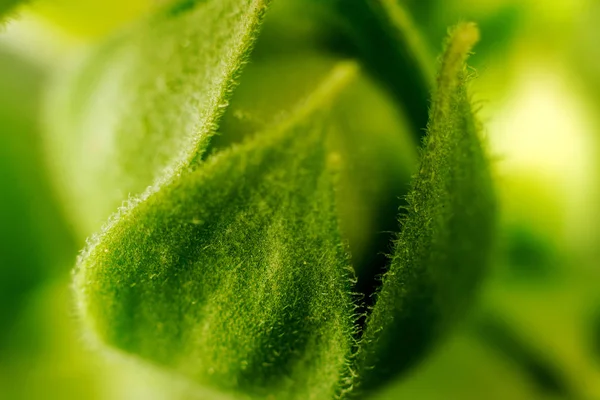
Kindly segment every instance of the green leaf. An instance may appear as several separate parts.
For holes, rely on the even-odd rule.
[[[116,36],[74,65],[74,70],[56,81],[48,102],[47,116],[49,124],[48,141],[61,186],[65,187],[67,205],[75,214],[74,220],[85,234],[95,231],[128,196],[137,196],[150,186],[156,188],[189,168],[193,169],[203,153],[226,107],[237,77],[253,43],[268,0],[220,0],[188,1],[182,2]]]
[[[339,97],[331,109],[331,129],[330,138],[332,150],[339,153],[341,161],[337,196],[341,230],[344,238],[348,241],[353,265],[359,280],[359,290],[372,285],[371,276],[378,274],[388,261],[385,253],[389,252],[391,233],[397,229],[396,213],[409,187],[411,176],[416,170],[418,158],[417,149],[407,118],[395,107],[393,98],[362,70],[360,74]],[[331,55],[309,51],[299,51],[292,54],[264,50],[263,33],[254,51],[263,53],[258,58],[254,53],[239,85],[231,99],[230,106],[224,115],[217,135],[211,140],[210,151],[216,152],[259,132],[267,126],[289,114],[298,101],[312,92],[340,59]],[[264,25],[265,33],[273,22],[271,12]]]
[[[451,34],[442,60],[432,105],[421,165],[408,197],[407,215],[402,222],[402,230],[396,241],[389,271],[382,277],[382,285],[375,304],[368,317],[357,359],[358,383],[363,391],[368,391],[385,382],[414,363],[442,336],[467,309],[485,272],[491,254],[495,221],[495,200],[487,158],[481,143],[479,130],[467,92],[466,57],[479,36],[477,28],[472,24],[461,24]]]
[[[338,229],[334,188],[337,160],[328,150],[327,106],[356,73],[356,65],[342,62],[288,121],[245,142],[222,151],[209,158],[193,172],[188,173],[116,216],[81,258],[76,274],[75,285],[81,315],[93,334],[102,342],[163,366],[208,387],[253,398],[331,399],[349,383],[349,358],[353,343],[353,310],[351,296],[351,271]]]

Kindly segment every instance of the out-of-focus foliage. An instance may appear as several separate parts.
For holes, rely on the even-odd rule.
[[[12,9],[19,1],[20,0],[1,0],[0,3],[0,18],[4,17],[4,14]]]
[[[61,217],[61,213],[47,179],[40,139],[39,113],[40,109],[40,89],[45,77],[43,72],[11,53],[4,51],[0,53],[0,158],[0,185],[2,189],[0,200],[0,241],[1,245],[0,260],[0,319],[3,328],[0,332],[0,353],[5,356],[12,350],[7,341],[19,339],[14,331],[14,325],[35,288],[42,282],[68,270],[74,259],[75,247],[69,231]]]
[[[32,5],[36,13],[53,24],[75,36],[86,38],[98,38],[111,32],[150,12],[165,2],[161,0],[129,0],[125,1],[107,0],[102,2],[70,0],[43,0],[35,1]]]

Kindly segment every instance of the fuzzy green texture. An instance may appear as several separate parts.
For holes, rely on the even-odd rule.
[[[399,206],[408,189],[411,177],[416,170],[418,162],[417,147],[413,140],[415,136],[401,110],[394,106],[393,98],[362,69],[356,78],[340,95],[330,111],[332,130],[329,135],[329,147],[340,156],[340,176],[337,195],[340,226],[344,239],[348,241],[352,257],[352,263],[359,280],[367,281],[370,270],[386,261],[385,253],[389,251],[389,232],[397,229],[397,223],[395,217]],[[217,135],[211,140],[210,151],[216,152],[259,132],[267,126],[288,117],[295,104],[303,97],[310,95],[340,59],[326,54],[305,51],[292,54],[273,52],[269,56],[252,57],[250,62],[222,120]],[[254,51],[265,53],[262,33]],[[263,28],[268,29],[271,21],[268,17]]]
[[[111,213],[129,197],[137,196],[151,186],[156,187],[194,166],[204,151],[225,109],[239,73],[252,46],[268,0],[207,0],[209,1],[182,2],[114,37],[75,66],[74,71],[55,82],[46,114],[51,128],[47,140],[62,187],[69,192],[65,200],[75,214],[75,221],[86,235],[98,229]]]
[[[368,317],[357,360],[357,383],[362,390],[369,390],[387,381],[423,355],[439,336],[443,335],[467,309],[486,271],[492,250],[496,205],[487,155],[481,144],[479,126],[475,119],[467,89],[468,76],[465,61],[472,47],[480,35],[474,24],[461,24],[450,35],[441,64],[431,108],[427,134],[424,141],[421,165],[408,198],[407,215],[401,222],[402,229],[397,238],[389,270],[383,277],[376,303]]]
[[[326,105],[355,72],[355,64],[340,64],[319,90],[284,124],[211,157],[195,171],[184,176],[121,214],[98,238],[80,262],[75,282],[81,314],[93,333],[103,342],[176,371],[203,385],[256,398],[323,399],[332,398],[348,384],[349,358],[353,343],[353,313],[351,297],[351,268],[339,234],[334,189],[337,162],[327,149]]]
[[[406,209],[397,228],[398,208],[416,157],[408,133],[421,122],[412,111],[423,108],[430,83],[426,52],[406,13],[394,1],[358,1],[342,13],[365,41],[357,44],[359,61],[341,61],[346,54],[331,54],[319,49],[296,54],[259,45],[260,55],[241,77],[263,17],[267,1],[251,0],[182,1],[112,39],[59,81],[48,114],[56,141],[52,141],[57,158],[82,233],[92,230],[119,208],[79,258],[74,284],[80,316],[95,342],[162,367],[201,386],[238,399],[330,399],[370,395],[417,362],[466,312],[486,269],[493,239],[495,204],[489,168],[467,92],[466,57],[479,36],[475,25],[461,24],[449,38],[432,103],[420,167],[406,199]],[[399,65],[414,71],[407,80],[400,68],[396,78],[390,72]],[[382,67],[382,54],[393,54],[390,64]],[[374,79],[360,71],[359,62],[373,72]],[[388,265],[381,253],[394,249]],[[401,96],[403,86],[414,103]],[[399,231],[392,244],[389,229]],[[370,42],[377,44],[375,54],[367,48]]]

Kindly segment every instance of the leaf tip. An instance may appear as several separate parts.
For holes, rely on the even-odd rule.
[[[448,36],[447,44],[443,62],[446,66],[441,70],[451,71],[455,71],[461,68],[475,45],[480,39],[480,32],[477,24],[470,22],[463,22],[454,27]]]
[[[463,53],[467,53],[471,51],[472,47],[480,40],[480,32],[478,27],[476,23],[472,22],[466,22],[458,25],[455,29],[453,33],[453,41],[455,45],[461,49]]]

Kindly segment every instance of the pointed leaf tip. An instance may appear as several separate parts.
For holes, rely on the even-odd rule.
[[[361,393],[373,390],[416,363],[460,318],[474,300],[477,287],[485,275],[493,247],[496,212],[496,204],[488,159],[481,140],[466,88],[465,60],[479,36],[475,24],[460,24],[450,35],[440,65],[437,88],[434,94],[421,165],[408,196],[408,214],[402,222],[388,272],[383,277],[382,285],[368,319],[357,359],[358,378],[356,383]]]
[[[192,172],[185,174],[127,211],[101,236],[80,261],[74,281],[82,318],[100,342],[140,357],[186,377],[199,384],[228,393],[254,398],[309,399],[331,399],[347,385],[348,359],[353,343],[353,314],[350,292],[351,274],[347,256],[338,228],[334,192],[326,142],[328,126],[323,110],[356,69],[350,64],[342,64],[316,93],[298,108],[290,120],[247,141],[216,154]]]

